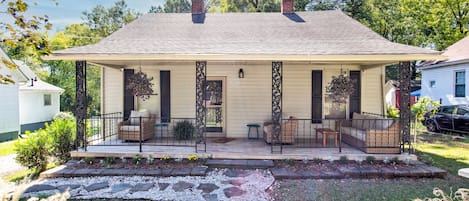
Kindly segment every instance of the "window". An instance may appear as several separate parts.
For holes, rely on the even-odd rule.
[[[322,71],[318,70],[313,70],[312,73],[312,123],[321,123],[322,115],[322,77],[323,79]]]
[[[457,115],[460,115],[465,116],[469,115],[469,112],[467,110],[460,108],[458,108],[457,111]]]
[[[429,82],[430,88],[435,88],[436,82],[435,80],[432,80]]]
[[[446,107],[442,107],[441,112],[447,114],[453,114],[453,113],[455,109],[455,107],[453,106],[448,106]]]
[[[456,72],[455,77],[455,97],[465,97],[465,71],[458,71],[460,72]]]
[[[50,106],[51,104],[51,94],[44,94],[44,106]]]

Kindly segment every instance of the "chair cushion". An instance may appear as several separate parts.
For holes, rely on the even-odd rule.
[[[366,119],[366,115],[362,115],[357,113],[353,113],[352,122],[352,127],[359,129],[365,129],[364,124],[364,119]]]
[[[140,123],[140,117],[142,117],[142,119],[144,122],[150,119],[150,113],[147,111],[140,112],[132,110],[130,116],[130,124],[133,125],[139,125]]]
[[[364,130],[359,129],[352,127],[340,127],[342,134],[346,134],[353,137],[363,141],[367,140],[366,139],[366,131]]]
[[[272,127],[273,127],[271,123],[270,125],[264,126],[263,130],[264,130],[265,133],[270,134],[272,131]]]
[[[140,131],[140,126],[134,125],[123,125],[125,126],[121,126],[120,129],[122,131]]]

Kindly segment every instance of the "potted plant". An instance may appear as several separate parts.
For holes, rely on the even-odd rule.
[[[188,140],[192,138],[194,133],[195,133],[195,128],[193,124],[190,122],[185,120],[183,121],[177,122],[175,126],[173,128],[174,137],[178,140]]]
[[[333,76],[331,81],[326,87],[326,92],[329,99],[331,99],[332,103],[332,110],[330,115],[328,116],[331,118],[344,118],[345,116],[344,110],[341,110],[342,104],[346,103],[350,95],[355,91],[354,87],[355,83],[355,80],[350,79],[345,73],[341,72],[338,76]]]

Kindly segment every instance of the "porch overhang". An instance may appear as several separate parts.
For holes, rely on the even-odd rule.
[[[302,55],[280,54],[58,54],[56,53],[43,57],[44,60],[85,60],[90,62],[119,61],[194,61],[198,60],[213,61],[282,61],[321,62],[343,62],[364,63],[368,62],[381,63],[394,63],[402,61],[429,60],[446,59],[446,56],[438,54],[380,54],[336,55],[329,54],[317,55]]]

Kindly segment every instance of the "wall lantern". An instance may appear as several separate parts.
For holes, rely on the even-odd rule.
[[[244,70],[241,68],[240,68],[238,73],[238,77],[240,78],[244,78]]]

